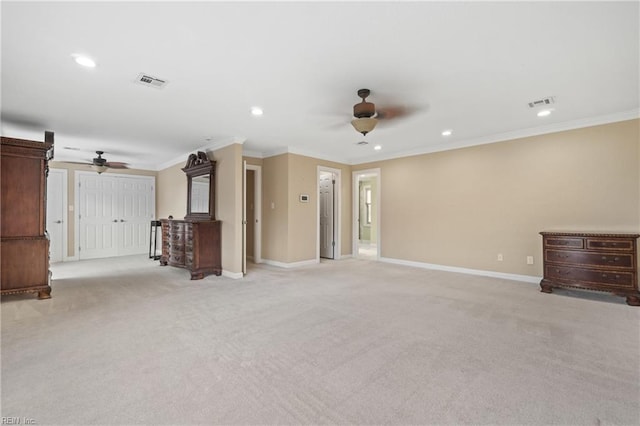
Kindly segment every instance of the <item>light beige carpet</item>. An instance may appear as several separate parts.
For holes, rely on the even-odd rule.
[[[600,294],[569,292],[547,295],[532,284],[357,260],[329,261],[294,271],[255,265],[244,280],[211,277],[191,282],[185,270],[160,266],[142,256],[54,264],[53,299],[39,301],[30,296],[6,297],[2,302],[2,415],[31,419],[40,424],[608,424],[640,424],[640,309],[626,306],[623,299]]]

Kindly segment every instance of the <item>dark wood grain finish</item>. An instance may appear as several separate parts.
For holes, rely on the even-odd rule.
[[[1,194],[0,223],[1,245],[0,251],[1,263],[0,282],[2,295],[25,293],[37,293],[40,299],[50,298],[51,291],[49,265],[49,241],[46,232],[46,182],[48,171],[48,160],[52,157],[53,145],[51,132],[47,132],[47,143],[2,137],[0,153],[0,188]]]
[[[162,219],[163,237],[163,253],[160,260],[160,264],[183,268],[190,270],[192,280],[201,279],[210,274],[221,275],[222,271],[221,262],[221,221],[199,221]]]
[[[640,294],[638,280],[638,269],[637,240],[640,234],[596,233],[571,233],[541,232],[543,239],[544,276],[540,284],[542,292],[551,293],[554,287],[570,287],[583,289],[609,292],[625,297],[628,305],[640,306]]]

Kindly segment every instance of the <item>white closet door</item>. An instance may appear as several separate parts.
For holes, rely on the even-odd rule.
[[[116,178],[105,175],[92,174],[90,175],[81,175],[79,182],[79,259],[87,259],[114,256],[118,256],[118,233],[119,229],[118,214],[118,182]]]
[[[155,196],[154,185],[155,181],[153,177],[135,177],[81,173],[79,177],[78,198],[79,210],[78,223],[79,259],[86,259],[147,253],[149,249],[150,222],[155,216]]]
[[[139,254],[148,252],[149,246],[150,221],[154,218],[154,203],[151,199],[153,192],[152,186],[153,184],[153,179],[137,178],[119,178],[119,212],[120,234],[121,242],[119,246],[119,255]]]

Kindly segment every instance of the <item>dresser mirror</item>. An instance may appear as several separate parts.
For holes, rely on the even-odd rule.
[[[186,220],[215,220],[215,161],[210,160],[205,153],[200,151],[196,154],[191,154],[185,166],[182,170],[186,173],[188,189],[187,196],[187,211]]]

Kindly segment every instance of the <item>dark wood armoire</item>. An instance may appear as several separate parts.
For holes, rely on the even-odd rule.
[[[53,156],[53,132],[46,132],[44,142],[1,137],[0,162],[1,193],[0,230],[1,245],[0,249],[1,263],[0,279],[2,295],[22,293],[37,293],[39,299],[51,298],[49,262],[49,241],[46,231],[46,183],[48,172],[48,162]]]

